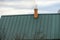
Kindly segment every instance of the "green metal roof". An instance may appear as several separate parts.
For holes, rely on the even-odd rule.
[[[6,16],[2,16],[0,20],[0,30],[1,38],[4,40],[15,40],[16,36],[18,37],[16,38],[25,39],[36,39],[34,38],[39,39],[37,38],[44,39],[56,39],[60,38],[60,31],[59,33],[60,29],[59,30],[60,26],[60,15],[56,14],[56,15],[51,14],[53,15],[48,14],[47,16],[47,14],[41,15],[39,13],[39,18],[38,19],[34,19],[33,15],[14,15]],[[19,38],[18,36],[19,34]]]

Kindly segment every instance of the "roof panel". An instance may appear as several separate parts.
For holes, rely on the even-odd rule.
[[[1,28],[0,32],[2,32],[3,36],[4,39],[2,40],[6,39],[4,40],[12,40],[13,39],[14,40],[15,38],[26,39],[35,39],[36,37],[36,39],[40,38],[45,39],[55,39],[60,38],[59,27],[60,29],[59,25],[60,26],[59,24],[60,20],[59,22],[60,18],[59,19],[60,15],[49,15],[51,14],[47,15],[46,14],[44,15],[39,15],[39,18],[38,19],[34,19],[33,15],[18,15],[12,16],[14,15],[10,16],[2,16],[0,20],[0,28]]]

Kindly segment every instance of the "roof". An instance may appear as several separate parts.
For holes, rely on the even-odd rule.
[[[17,37],[23,39],[28,39],[26,38],[30,39],[34,39],[40,37],[38,38],[47,39],[56,39],[60,38],[60,34],[59,29],[60,31],[59,27],[60,29],[60,15],[56,14],[57,15],[51,14],[53,15],[49,14],[44,14],[40,15],[39,13],[39,18],[38,19],[34,19],[33,15],[12,15],[6,16],[2,16],[0,20],[0,34],[2,34],[1,37],[6,40],[12,40],[13,38],[13,40]],[[18,37],[18,35],[19,35],[19,36]]]

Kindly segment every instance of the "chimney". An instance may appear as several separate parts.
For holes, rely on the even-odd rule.
[[[34,9],[34,18],[38,18],[38,9]]]
[[[35,0],[34,4],[35,2],[34,13],[34,18],[38,18],[38,11],[37,4],[37,0]]]

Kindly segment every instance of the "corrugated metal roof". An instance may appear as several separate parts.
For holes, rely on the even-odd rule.
[[[39,18],[38,19],[34,19],[33,15],[18,15],[12,16],[14,15],[10,16],[2,16],[0,20],[0,34],[3,34],[1,36],[3,40],[15,40],[15,38],[26,39],[40,39],[38,38],[43,39],[56,39],[60,38],[60,34],[59,30],[60,26],[60,15],[52,15],[48,14],[50,15],[45,14],[47,15],[39,15]]]

